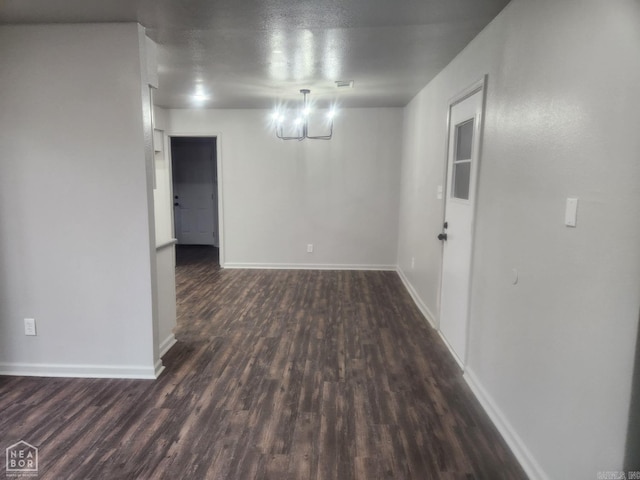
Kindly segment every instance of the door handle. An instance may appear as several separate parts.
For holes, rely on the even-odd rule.
[[[448,228],[448,223],[446,220],[443,224],[443,232],[441,233],[437,236],[438,240],[445,241],[447,241],[448,236],[447,235],[446,231]]]

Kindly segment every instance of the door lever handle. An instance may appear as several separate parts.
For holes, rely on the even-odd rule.
[[[445,241],[446,241],[448,237],[446,233],[441,233],[437,236],[438,240]]]

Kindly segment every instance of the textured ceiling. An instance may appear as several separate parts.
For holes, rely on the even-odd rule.
[[[148,36],[158,43],[160,87],[155,96],[155,103],[164,107],[189,108],[195,105],[192,95],[197,92],[209,98],[198,103],[205,108],[270,108],[278,101],[301,97],[300,88],[311,88],[313,98],[320,103],[334,103],[346,107],[403,106],[490,22],[509,1],[501,0],[0,0],[0,24],[34,23],[119,22],[137,21],[146,27]],[[354,88],[336,89],[336,80],[354,80]]]

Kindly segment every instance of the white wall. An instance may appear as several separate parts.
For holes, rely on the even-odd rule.
[[[174,238],[173,222],[172,218],[173,204],[171,188],[171,184],[172,180],[171,175],[169,147],[166,131],[168,127],[168,111],[162,108],[154,107],[154,129],[162,134],[161,145],[162,151],[154,153],[155,171],[155,187],[153,192],[154,196],[155,235],[157,244],[162,244]],[[159,147],[154,144],[155,149]]]
[[[159,357],[163,356],[177,341],[174,332],[177,322],[176,295],[175,268],[175,246],[171,244],[159,247],[156,251],[157,284],[158,298],[158,333],[156,341],[157,349]]]
[[[335,121],[334,137],[331,141],[307,140],[302,142],[277,140],[269,122],[270,112],[262,110],[170,110],[171,134],[218,135],[222,166],[219,177],[222,181],[223,211],[221,232],[224,253],[223,266],[310,266],[331,267],[394,268],[396,261],[402,109],[348,109],[341,112]],[[314,253],[306,253],[306,244],[314,244]]]
[[[177,323],[175,269],[175,255],[173,223],[172,217],[173,205],[171,184],[172,184],[168,138],[166,132],[168,125],[168,113],[165,109],[154,107],[154,129],[158,130],[155,141],[159,143],[155,146],[156,151],[159,145],[162,150],[155,152],[155,187],[153,191],[154,199],[154,215],[156,246],[156,280],[158,295],[157,303],[158,307],[158,327],[157,344],[158,355],[162,356],[177,341],[173,333]]]
[[[450,98],[486,73],[489,77],[484,142],[480,170],[467,377],[518,452],[532,477],[566,479],[595,478],[598,471],[622,470],[640,297],[640,135],[637,94],[640,83],[640,3],[632,0],[601,1],[593,0],[537,1],[515,0],[446,68],[406,107],[399,245],[399,265],[429,311],[437,317],[441,245],[435,238],[443,218],[443,203],[435,198],[436,187],[444,176],[447,103]],[[565,198],[574,196],[580,199],[577,229],[563,226]],[[512,268],[519,269],[520,283],[512,285]],[[411,270],[411,256],[416,258],[416,270]]]
[[[0,372],[14,373],[79,376],[154,376],[155,358],[154,284],[152,202],[149,186],[151,161],[150,116],[146,69],[144,32],[135,24],[104,24],[0,27],[0,86],[0,253]],[[38,336],[25,337],[21,319],[32,316],[37,320]]]

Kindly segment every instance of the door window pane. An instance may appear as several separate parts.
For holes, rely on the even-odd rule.
[[[469,198],[470,172],[471,162],[462,162],[454,164],[454,180],[453,195],[455,198],[468,200]]]
[[[456,161],[471,159],[473,132],[473,119],[469,120],[456,126],[456,155],[455,157]]]
[[[453,165],[452,194],[453,198],[468,200],[470,187],[471,159],[472,153],[474,120],[473,118],[455,126],[455,152]]]

